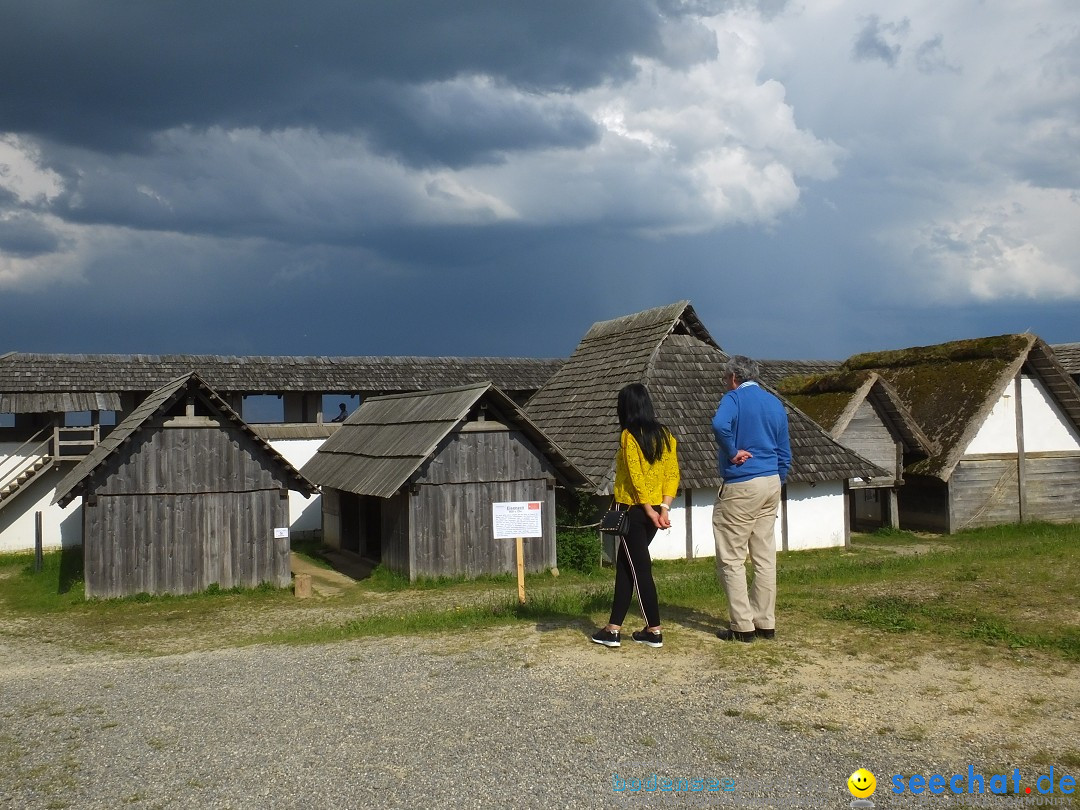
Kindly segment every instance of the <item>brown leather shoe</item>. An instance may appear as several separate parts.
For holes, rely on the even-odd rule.
[[[749,643],[754,641],[755,635],[755,631],[735,631],[728,628],[722,628],[716,632],[716,636],[720,639],[726,641],[737,641]]]
[[[775,637],[775,629],[766,629],[756,628],[754,632],[755,636],[762,639],[773,640]]]

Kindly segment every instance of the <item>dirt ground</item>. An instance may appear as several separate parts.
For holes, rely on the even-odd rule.
[[[773,721],[793,731],[823,729],[908,741],[948,759],[976,751],[989,762],[1080,765],[1077,706],[1080,701],[1080,666],[1057,657],[1026,650],[985,652],[975,644],[946,651],[920,648],[904,635],[852,631],[861,637],[822,642],[820,636],[802,637],[799,628],[781,629],[776,640],[748,645],[720,642],[699,622],[667,622],[664,650],[648,650],[629,643],[619,650],[604,650],[588,643],[589,624],[496,628],[451,638],[451,645],[512,646],[528,666],[554,666],[593,679],[655,683],[659,691],[721,671],[736,687],[729,696],[731,715]],[[301,607],[237,607],[209,617],[185,617],[182,606],[152,627],[129,626],[101,639],[90,639],[77,624],[52,618],[0,618],[0,672],[44,673],[59,665],[92,665],[95,661],[209,650],[292,628],[335,626],[392,609],[399,600],[437,603],[447,597],[440,591],[384,594],[363,605],[345,606],[333,597],[352,582],[334,571],[299,566],[299,572],[312,575],[314,596]],[[410,643],[404,638],[386,643]]]

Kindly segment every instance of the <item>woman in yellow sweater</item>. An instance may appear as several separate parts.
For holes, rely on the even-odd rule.
[[[645,628],[632,634],[633,641],[653,647],[663,647],[656,587],[653,578],[649,546],[659,528],[670,528],[669,509],[678,489],[680,478],[675,439],[669,430],[656,419],[651,399],[644,385],[635,383],[625,386],[618,394],[617,410],[621,433],[616,459],[614,501],[628,508],[628,531],[626,536],[617,538],[615,554],[616,575],[613,602],[608,624],[591,636],[592,641],[610,647],[621,647],[621,627],[635,590],[646,624]]]

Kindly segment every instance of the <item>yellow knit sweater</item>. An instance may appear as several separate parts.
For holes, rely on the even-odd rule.
[[[620,447],[617,453],[614,492],[615,501],[622,504],[642,504],[659,505],[665,496],[674,497],[677,493],[680,481],[675,438],[671,437],[668,447],[661,457],[653,465],[648,462],[637,442],[628,431],[623,430],[620,439]]]

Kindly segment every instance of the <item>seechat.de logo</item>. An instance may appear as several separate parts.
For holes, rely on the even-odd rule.
[[[850,775],[847,782],[848,790],[855,799],[851,804],[851,808],[871,808],[875,805],[868,799],[876,791],[876,779],[871,771],[861,767]]]

